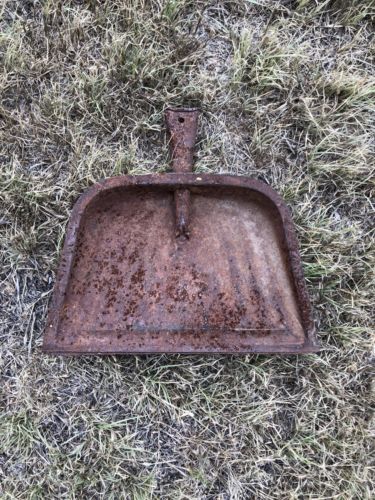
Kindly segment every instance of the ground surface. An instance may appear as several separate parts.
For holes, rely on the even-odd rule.
[[[259,499],[367,499],[372,497],[370,361],[374,295],[374,238],[370,197],[374,176],[374,93],[373,1],[281,1],[241,0],[210,2],[168,1],[3,1],[1,5],[1,168],[0,172],[1,340],[0,498]],[[268,182],[286,198],[296,222],[306,276],[323,349],[319,355],[292,357],[195,357],[163,356],[74,359],[49,358],[41,353],[42,334],[66,223],[75,199],[88,186],[104,176],[161,171],[168,165],[162,112],[167,105],[199,105],[203,110],[197,156],[198,172],[226,172],[254,176]]]

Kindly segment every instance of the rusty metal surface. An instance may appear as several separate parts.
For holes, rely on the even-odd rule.
[[[192,171],[193,165],[193,158],[197,131],[199,111],[195,108],[182,108],[178,109],[167,109],[165,114],[167,130],[169,134],[169,142],[172,168],[175,173],[187,173]],[[175,200],[176,236],[180,236],[188,238],[190,234],[189,228],[190,212],[190,190],[186,189],[177,189],[174,194]]]
[[[201,353],[293,353],[314,352],[318,350],[308,294],[306,290],[297,243],[289,211],[281,197],[270,187],[259,181],[242,177],[219,175],[198,175],[184,172],[175,173],[116,177],[99,182],[81,196],[74,207],[69,224],[46,328],[43,347],[46,352],[65,354],[147,353],[162,352]],[[189,213],[189,238],[176,237],[179,229],[179,209]],[[179,208],[176,193],[189,193],[189,201],[182,200]],[[192,144],[189,153],[182,154],[192,159]]]
[[[172,168],[175,173],[190,173],[192,169],[198,122],[199,111],[195,108],[180,108],[178,109],[167,109],[165,113],[165,117],[167,129],[169,136],[169,144],[172,163]]]

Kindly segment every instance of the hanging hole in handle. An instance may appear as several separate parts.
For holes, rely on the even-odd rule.
[[[185,119],[183,117],[179,117],[178,120],[180,123],[184,123]]]

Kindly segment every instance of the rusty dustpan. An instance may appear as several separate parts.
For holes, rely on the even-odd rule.
[[[198,117],[196,109],[171,109],[166,112],[174,173],[116,177],[103,180],[84,193],[75,204],[68,227],[45,333],[43,348],[45,352],[60,354],[173,353],[304,353],[318,351],[310,304],[304,281],[296,239],[289,211],[281,197],[271,188],[258,180],[228,175],[195,174],[191,172]]]

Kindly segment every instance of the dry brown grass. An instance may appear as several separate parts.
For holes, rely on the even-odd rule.
[[[177,0],[3,1],[1,5],[1,169],[0,173],[1,343],[0,498],[259,499],[372,499],[371,420],[373,405],[369,374],[374,317],[374,244],[372,192],[374,177],[375,90],[373,28],[374,2],[370,0],[281,1],[241,0],[211,2]],[[199,141],[197,171],[228,172],[262,178],[282,193],[292,208],[299,235],[305,272],[313,301],[322,349],[319,355],[280,358],[260,356],[232,357],[141,356],[67,359],[47,357],[40,350],[46,312],[68,216],[78,194],[101,177],[163,170],[167,163],[165,142],[161,138],[166,105],[199,105],[204,111]]]

